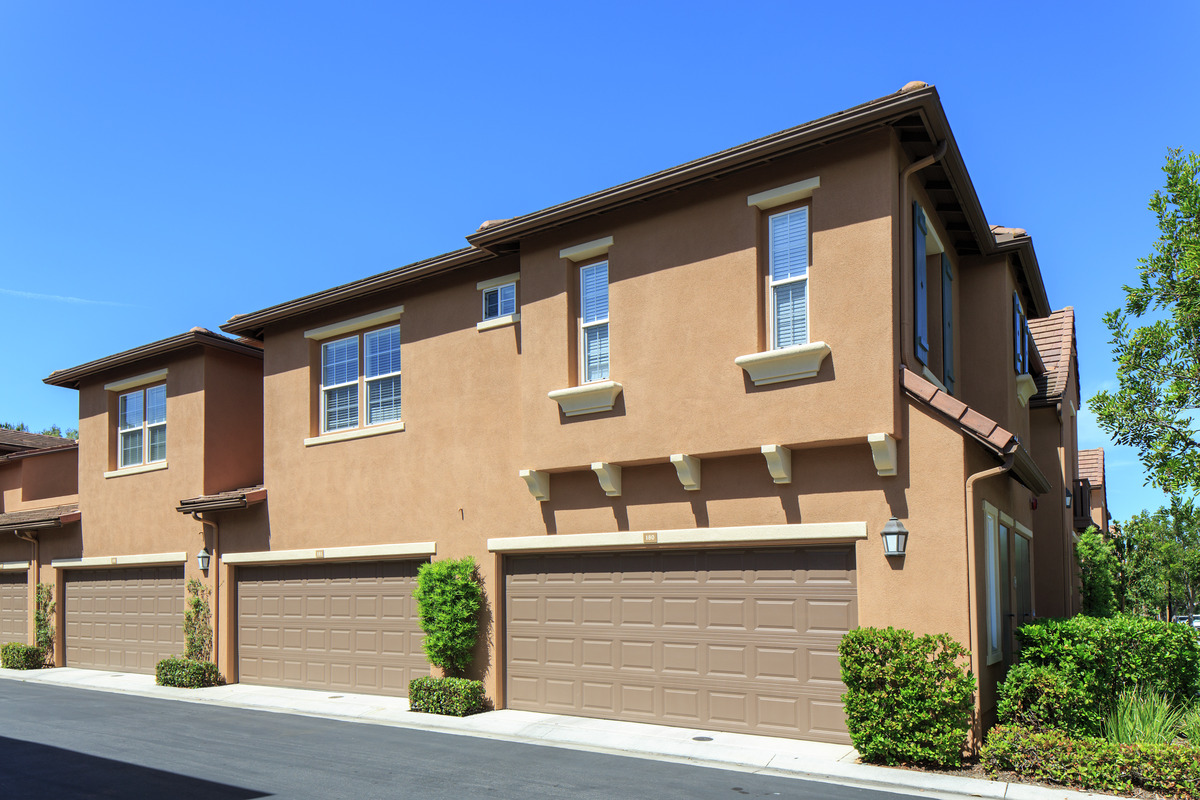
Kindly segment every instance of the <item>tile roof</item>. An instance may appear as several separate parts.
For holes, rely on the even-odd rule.
[[[1078,477],[1089,481],[1091,487],[1095,488],[1104,485],[1105,477],[1104,452],[1102,447],[1093,449],[1081,450],[1078,454]]]
[[[1052,313],[1048,317],[1028,320],[1030,334],[1046,368],[1043,374],[1035,376],[1036,392],[1030,400],[1032,406],[1052,405],[1061,398],[1067,386],[1076,349],[1075,338],[1074,309],[1070,306]]]
[[[265,501],[267,494],[266,488],[261,484],[253,487],[249,487],[212,494],[194,497],[181,500],[176,510],[182,513],[188,513],[229,509],[245,508],[249,505]]]
[[[78,503],[63,505],[39,509],[26,510],[0,514],[0,531],[17,530],[25,528],[36,528],[57,527],[78,520],[79,508]]]
[[[46,449],[64,445],[73,441],[62,437],[52,436],[35,433],[5,429],[0,429],[0,450],[10,451],[15,450],[27,450]]]

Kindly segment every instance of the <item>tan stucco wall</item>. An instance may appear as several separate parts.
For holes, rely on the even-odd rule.
[[[59,452],[49,453],[0,462],[0,512],[7,513],[57,506],[75,502],[78,496],[78,451],[72,447]]]
[[[206,350],[204,357],[204,470],[203,493],[208,494],[254,486],[261,483],[263,454],[262,443],[262,360],[221,350]]]

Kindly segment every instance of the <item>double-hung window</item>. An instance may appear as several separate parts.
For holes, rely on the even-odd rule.
[[[483,291],[482,299],[483,305],[483,320],[488,321],[515,314],[516,310],[516,284],[513,282],[490,288]]]
[[[342,431],[360,427],[401,421],[401,387],[400,326],[396,325],[328,342],[321,345],[321,428],[323,433]],[[360,408],[363,404],[366,409],[365,421],[361,419]],[[359,399],[365,395],[365,404]]]
[[[166,461],[166,385],[158,385],[120,395],[118,401],[118,467],[124,468]]]
[[[808,206],[801,207],[770,216],[768,220],[769,232],[770,348],[778,349],[808,343],[807,298],[807,273],[809,262],[809,239]]]
[[[610,372],[609,351],[609,322],[608,261],[604,261],[580,267],[580,307],[581,383],[587,383],[608,380]]]

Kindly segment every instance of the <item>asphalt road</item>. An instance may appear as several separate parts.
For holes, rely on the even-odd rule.
[[[656,800],[763,797],[881,800],[899,795],[775,776],[399,728],[238,709],[0,680],[0,798],[103,798],[239,800],[246,798],[455,798],[545,798],[581,800],[596,798],[652,798]]]

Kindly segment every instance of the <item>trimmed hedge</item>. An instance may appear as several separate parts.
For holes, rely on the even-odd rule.
[[[981,763],[991,776],[1006,771],[1036,780],[1092,790],[1109,791],[1130,791],[1135,788],[1170,795],[1186,797],[1195,796],[1200,788],[1200,749],[1191,746],[1136,744],[1116,744],[1094,737],[1074,738],[1060,731],[1037,732],[1016,726],[998,726],[991,731],[981,753]]]
[[[482,589],[473,556],[461,559],[449,559],[423,564],[419,567],[414,597],[417,602],[421,627],[425,635],[422,641],[423,649],[430,663],[450,673],[462,674],[471,663],[478,638],[479,624],[478,613],[482,605]]]
[[[1022,644],[1021,663],[1010,672],[1014,686],[1001,685],[1000,723],[1023,724],[1039,728],[1060,728],[1077,735],[1100,736],[1103,717],[1110,713],[1121,691],[1137,686],[1151,687],[1177,701],[1189,701],[1200,693],[1200,637],[1188,626],[1126,616],[1103,618],[1079,616],[1063,620],[1040,620],[1017,629],[1017,636]],[[1052,701],[1037,702],[1034,693],[1045,688],[1074,706],[1066,713],[1055,713],[1050,707]]]
[[[199,661],[181,657],[169,657],[158,662],[156,666],[156,683],[161,686],[168,686],[182,688],[199,688],[217,685],[221,680],[216,664],[206,661]]]
[[[411,680],[409,686],[410,711],[463,717],[482,711],[484,707],[484,690],[482,681],[450,677],[422,677]]]
[[[0,646],[0,667],[19,670],[29,670],[42,668],[46,661],[46,651],[39,647],[15,642],[10,642]]]
[[[851,740],[864,761],[892,764],[904,763],[949,766],[961,765],[972,711],[975,679],[960,663],[968,651],[947,634],[916,636],[910,631],[890,629],[860,628],[845,634],[839,646],[842,679],[848,689],[843,698]]]

